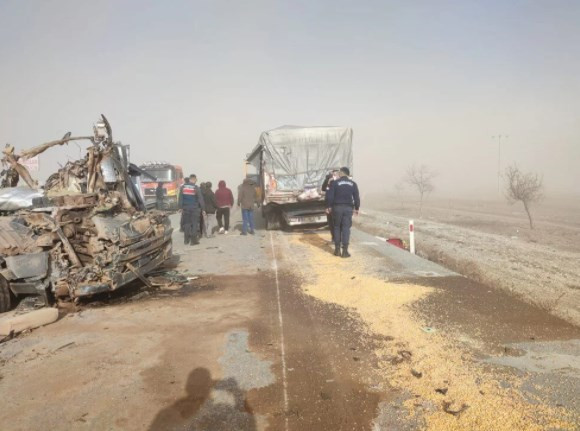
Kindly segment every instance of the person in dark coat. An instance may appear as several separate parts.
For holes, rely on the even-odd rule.
[[[333,216],[334,226],[335,255],[345,258],[351,257],[348,250],[350,235],[350,230],[352,223],[353,210],[357,215],[360,207],[360,197],[357,184],[349,178],[350,170],[346,167],[342,167],[339,173],[340,177],[334,181],[327,194],[327,211],[331,212]],[[342,254],[340,248],[342,243]]]
[[[186,245],[190,244],[192,245],[199,244],[199,233],[198,229],[200,216],[205,210],[205,205],[202,193],[196,183],[197,179],[195,175],[192,173],[181,187],[180,190],[178,202],[178,207],[183,216],[184,242]]]
[[[338,177],[339,170],[334,170],[328,174],[325,178],[322,185],[321,190],[325,192],[325,201],[327,201],[328,191],[332,184]],[[334,227],[332,215],[332,212],[327,210],[326,212],[327,218],[327,222],[331,235],[332,244],[334,241]],[[328,209],[328,203],[327,206]]]
[[[218,182],[218,188],[215,193],[216,200],[217,204],[217,221],[219,229],[219,234],[228,234],[230,222],[230,211],[234,204],[234,199],[232,191],[226,187],[226,182],[222,180]]]
[[[159,210],[163,209],[164,203],[165,190],[162,182],[158,182],[155,193],[156,195],[156,206],[158,210]]]
[[[216,211],[218,206],[217,204],[215,195],[212,189],[212,182],[206,182],[202,192],[204,198],[205,206],[204,225],[206,238],[213,237],[213,229],[215,225]]]

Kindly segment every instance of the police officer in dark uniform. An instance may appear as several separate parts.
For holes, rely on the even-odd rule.
[[[181,186],[178,201],[178,207],[182,212],[182,224],[184,232],[184,241],[185,245],[189,244],[194,245],[199,244],[198,231],[198,227],[200,223],[200,213],[205,211],[205,205],[202,194],[199,188],[196,184],[197,179],[195,174],[188,176],[190,177],[185,179],[185,183]]]
[[[327,202],[328,210],[332,213],[334,225],[335,256],[341,256],[344,258],[350,257],[348,250],[350,235],[350,230],[352,223],[353,209],[357,215],[360,207],[360,198],[357,184],[349,178],[350,172],[347,167],[342,167],[339,173],[340,177],[332,183],[327,193]],[[340,247],[342,243],[342,254]]]

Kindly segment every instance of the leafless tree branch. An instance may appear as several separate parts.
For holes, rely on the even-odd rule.
[[[434,179],[438,174],[429,167],[425,165],[417,166],[413,165],[408,167],[404,181],[417,191],[419,193],[420,201],[420,216],[422,216],[422,209],[423,199],[435,189],[433,182]]]
[[[534,229],[533,218],[531,212],[531,205],[541,200],[543,196],[543,178],[538,173],[530,172],[524,173],[514,164],[506,168],[505,172],[506,188],[506,197],[509,203],[513,204],[517,202],[522,202],[529,219],[530,229]]]

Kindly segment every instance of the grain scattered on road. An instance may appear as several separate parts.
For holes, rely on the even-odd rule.
[[[410,395],[404,404],[411,419],[421,418],[428,430],[495,430],[500,431],[558,429],[574,429],[570,413],[561,408],[551,408],[541,402],[532,403],[524,398],[518,389],[521,380],[513,376],[499,378],[471,357],[470,353],[440,331],[428,333],[420,329],[428,325],[414,314],[410,306],[419,300],[435,292],[433,288],[411,284],[392,283],[373,276],[365,268],[362,255],[346,260],[337,258],[324,250],[324,241],[317,235],[293,237],[293,245],[302,249],[309,264],[302,267],[302,275],[305,279],[304,292],[318,299],[354,309],[373,333],[394,340],[383,343],[376,353],[380,359],[379,366],[391,385]],[[421,372],[421,378],[417,378],[412,371]]]

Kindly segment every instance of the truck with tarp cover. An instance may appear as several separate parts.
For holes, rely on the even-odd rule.
[[[352,148],[353,129],[345,127],[315,127],[284,126],[261,133],[257,146],[246,157],[246,177],[257,178],[257,185],[260,189],[260,198],[262,205],[262,213],[268,229],[277,229],[283,226],[322,225],[327,222],[325,211],[324,194],[321,188],[327,174],[344,166],[352,168],[353,159]]]

